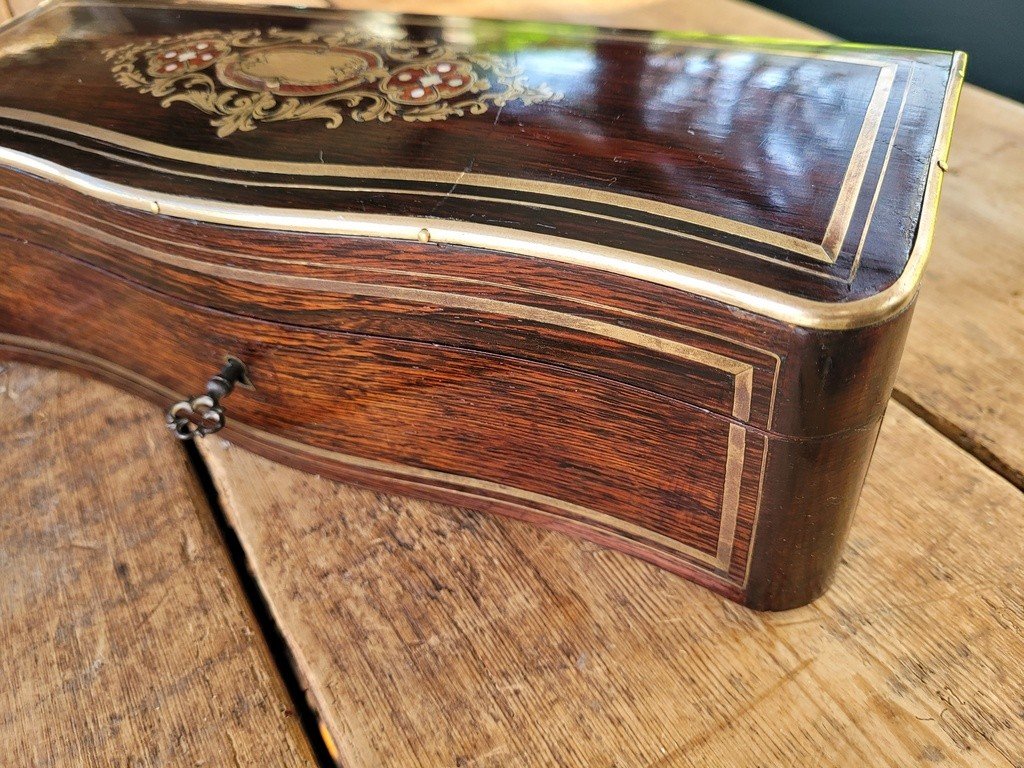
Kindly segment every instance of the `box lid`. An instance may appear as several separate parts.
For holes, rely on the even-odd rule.
[[[47,5],[0,30],[0,163],[123,205],[166,215],[232,225],[446,242],[580,264],[674,287],[796,325],[837,329],[875,323],[911,302],[925,261],[964,61],[963,54],[831,44],[823,45],[529,23],[298,9],[71,0]]]

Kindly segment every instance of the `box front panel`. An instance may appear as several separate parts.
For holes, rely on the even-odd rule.
[[[255,389],[237,391],[227,405],[241,435],[250,433],[285,450],[312,457],[454,490],[468,498],[492,499],[552,527],[573,530],[688,572],[700,571],[724,588],[738,589],[744,584],[761,477],[765,438],[734,422],[659,394],[566,368],[502,355],[421,342],[303,328],[235,316],[176,300],[40,247],[5,240],[1,301],[19,309],[2,320],[3,344],[67,359],[133,380],[168,397],[197,390],[228,354],[247,362]],[[742,376],[733,376],[732,387],[750,385]]]

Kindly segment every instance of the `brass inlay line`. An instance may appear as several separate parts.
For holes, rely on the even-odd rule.
[[[828,224],[821,246],[832,262],[837,260],[853,217],[856,204],[863,186],[863,182],[895,79],[896,66],[880,67],[871,100],[869,104],[849,163],[840,187],[840,192]]]
[[[677,322],[658,316],[653,316],[616,306],[607,305],[573,296],[568,296],[510,284],[476,279],[451,274],[394,269],[361,265],[345,265],[349,269],[379,274],[437,278],[466,284],[501,288],[521,292],[530,295],[567,301],[603,311],[618,313],[641,320],[674,328],[727,342],[773,359],[773,371],[779,366],[780,358],[776,352],[718,333]],[[314,267],[321,266],[318,262],[304,259],[285,259],[263,256],[251,253],[213,249],[196,246],[190,243],[173,241],[153,236],[145,232],[138,232],[108,220],[80,211],[78,215],[100,224],[110,226],[135,238],[142,238],[170,247],[196,251],[206,255],[223,255],[272,264],[302,265]],[[14,194],[37,203],[42,200],[24,191],[0,187],[0,191]],[[35,206],[29,206],[45,217],[56,216],[51,211]],[[118,237],[121,242],[135,243]]]
[[[843,276],[829,274],[796,263],[780,262],[777,258],[746,249],[693,234],[630,219],[626,219],[576,208],[501,197],[467,194],[451,189],[440,191],[372,187],[353,185],[300,184],[292,182],[269,182],[250,179],[239,179],[161,167],[135,158],[108,152],[42,133],[0,124],[0,130],[41,139],[130,165],[161,173],[246,187],[259,187],[347,192],[364,192],[449,198],[489,202],[496,202],[529,208],[539,208],[624,224],[711,245],[749,257],[777,264],[826,280],[845,283]],[[4,108],[0,107],[0,117],[4,116]]]
[[[881,193],[895,145],[897,135],[902,124],[904,112],[906,107],[915,73],[916,63],[912,62],[894,125],[891,137],[884,157],[877,184],[870,203],[868,212],[858,245],[850,268],[849,281],[853,281],[859,268],[860,262]]]
[[[360,179],[370,177],[378,179],[435,183],[456,187],[462,185],[527,193],[610,206],[695,225],[772,246],[830,264],[836,260],[819,244],[723,217],[645,198],[559,183],[460,171],[443,171],[426,169],[264,160],[215,154],[165,145],[67,119],[27,110],[3,107],[0,111],[2,117],[63,130],[156,157],[229,170],[284,175],[324,176]],[[852,158],[869,157],[873,146],[872,142],[854,147]],[[856,200],[859,190],[840,187],[839,201]],[[872,121],[873,129],[877,134],[879,121]],[[423,194],[417,190],[410,190],[409,194]],[[892,78],[885,79],[891,88]]]
[[[451,222],[444,222],[430,235],[435,242],[450,233],[479,246],[599,268],[685,290],[785,322],[815,328],[839,329],[871,324],[899,311],[913,298],[932,239],[942,176],[940,165],[947,161],[953,117],[962,84],[965,55],[955,53],[939,123],[931,168],[928,173],[917,236],[904,271],[892,286],[871,298],[840,304],[810,301],[700,269],[627,252],[575,243],[576,255],[558,238],[507,233],[497,228],[458,232],[443,229]],[[0,147],[0,158],[11,161],[12,167],[42,176],[96,197],[147,211],[158,201],[163,212],[185,218],[258,227],[262,209],[246,210],[246,206],[227,207],[206,201],[141,192],[106,182]],[[546,504],[545,497],[533,498],[525,492],[470,478],[352,457],[288,441],[242,425],[241,430],[262,441],[298,451],[321,454],[335,460],[416,478],[461,484]],[[0,333],[0,342],[58,359],[66,359],[116,375],[168,397],[178,396],[160,385],[106,360],[66,347]],[[307,227],[296,230],[403,236],[406,221],[385,217],[385,222],[337,220],[328,224],[312,212],[269,211],[273,220],[262,228],[277,229],[289,220]],[[720,565],[721,537],[716,558],[670,539],[666,545],[687,557],[712,566]],[[657,542],[657,535],[640,527],[638,536]],[[554,506],[573,514],[572,506],[554,499]],[[427,220],[413,220],[417,236]],[[767,451],[763,451],[760,483],[763,479]],[[611,517],[611,524],[621,530],[622,521]],[[579,189],[570,186],[570,196],[579,197]],[[730,439],[727,473],[734,447]],[[603,514],[583,509],[583,513]]]
[[[764,243],[829,264],[834,263],[841,249],[842,237],[848,229],[896,72],[896,65],[883,60],[849,57],[831,52],[825,57],[819,49],[793,51],[767,48],[771,55],[795,58],[817,58],[877,68],[879,72],[871,100],[868,106],[822,242],[817,243],[723,217],[679,206],[617,193],[582,188],[570,185],[481,174],[418,169],[256,160],[205,153],[168,146],[54,117],[53,121],[74,124],[63,129],[85,135],[93,135],[103,141],[168,159],[187,159],[191,162],[216,167],[272,173],[324,175],[361,178],[368,174],[378,178],[437,182],[454,187],[462,181],[469,185],[530,192],[615,206],[639,212],[646,212]],[[70,2],[54,6],[115,7],[122,4],[97,2]],[[44,114],[26,112],[26,120],[43,124]],[[131,7],[165,7],[161,4],[133,3]],[[285,8],[256,9],[263,13],[278,13]],[[680,36],[689,45],[696,45],[700,39]]]
[[[746,429],[731,423],[729,428],[726,476],[726,480],[723,490],[722,512],[717,553],[718,568],[727,573],[731,563],[740,499],[740,482],[730,483],[729,478],[742,474],[745,451]]]
[[[358,271],[415,277],[439,278],[467,284],[516,290],[530,295],[567,301],[602,311],[617,313],[644,321],[720,340],[766,356],[772,360],[772,381],[765,428],[771,430],[773,419],[776,392],[781,360],[777,353],[737,339],[663,318],[579,298],[499,283],[437,273],[410,271],[361,266],[349,266]],[[744,363],[748,368],[737,373],[738,380],[734,393],[733,413],[738,418],[749,420],[753,386],[754,365]],[[127,229],[117,224],[97,218],[87,213],[79,212],[80,216],[115,228],[137,238],[141,237],[172,248],[187,249],[192,247],[187,243],[170,241]],[[298,264],[317,266],[313,261],[289,260],[203,248],[203,255],[237,256],[269,264]],[[52,218],[58,215],[50,211],[32,206],[26,206],[26,211],[37,211],[44,216]],[[25,192],[0,188],[5,191],[36,202],[40,200]],[[75,221],[61,217],[69,225],[106,234]],[[114,235],[115,240],[127,247],[138,250],[134,241],[127,241]],[[736,359],[721,355],[725,360],[732,361]],[[750,383],[746,384],[743,377],[749,377]],[[463,295],[440,292],[444,295]]]
[[[735,373],[734,386],[733,416],[742,421],[749,421],[753,388],[753,376],[754,368],[746,363],[744,369]]]
[[[261,225],[260,207],[233,206],[189,198],[170,198],[168,211],[161,206],[163,196],[152,193],[141,193],[152,199],[142,202],[138,191],[114,185],[50,163],[46,172],[31,161],[14,167],[30,171],[109,201],[145,210],[156,208],[170,215],[216,223],[279,229],[292,223],[297,231],[315,231],[331,233],[417,239],[426,228],[433,240],[488,248],[593,267],[685,290],[784,322],[818,329],[843,329],[875,323],[903,309],[914,297],[931,241],[941,178],[933,164],[927,179],[918,234],[903,272],[890,287],[870,297],[843,303],[824,302],[799,298],[739,279],[653,257],[548,236],[456,222],[439,221],[437,227],[429,227],[432,220],[361,216],[338,217],[327,226],[323,211],[267,211],[273,223]],[[951,124],[962,79],[964,54],[954,55],[938,131],[934,159],[944,161],[948,152]],[[826,49],[818,48],[789,54],[821,57]],[[581,190],[569,186],[570,196],[577,196]]]
[[[903,278],[913,275],[909,287],[902,278],[888,290],[866,299],[841,304],[809,300],[708,270],[632,252],[557,237],[464,222],[366,214],[337,214],[324,211],[274,208],[223,203],[141,190],[98,179],[16,150],[0,147],[0,160],[14,168],[54,181],[87,195],[128,208],[151,212],[155,203],[161,213],[178,218],[250,228],[419,240],[423,229],[428,229],[432,240],[547,259],[608,271],[690,292],[795,325],[818,328],[844,328],[876,322],[911,300],[920,270],[905,270]]]
[[[479,498],[487,499],[497,495],[520,500],[533,513],[555,517],[537,506],[559,509],[571,518],[596,524],[603,530],[619,534],[636,543],[652,543],[705,566],[709,573],[730,583],[737,583],[728,577],[729,564],[710,554],[633,523],[602,512],[556,498],[495,482],[445,472],[355,456],[298,442],[257,429],[234,420],[231,425],[234,430],[249,435],[256,441],[280,447],[289,453],[305,453],[370,471],[383,472],[433,484],[449,484],[493,494]],[[89,353],[59,344],[0,332],[0,346],[31,351],[38,355],[59,361],[66,361],[97,370],[133,383],[173,402],[182,398],[180,394],[127,368]],[[730,432],[726,465],[726,496],[737,494],[742,475],[743,455],[737,460],[734,452],[740,447]],[[723,508],[722,520],[728,515]],[[729,490],[735,484],[737,491]]]
[[[418,303],[443,306],[508,316],[596,335],[687,360],[731,374],[734,383],[733,416],[744,421],[749,418],[752,393],[753,368],[750,364],[696,347],[613,324],[546,309],[503,301],[423,289],[364,284],[334,279],[308,277],[261,271],[201,261],[160,251],[133,243],[67,218],[13,201],[0,198],[0,207],[15,211],[28,216],[43,217],[59,222],[67,229],[83,233],[92,238],[137,253],[151,260],[210,276],[272,287],[290,287],[311,291],[393,299]]]
[[[872,318],[879,320],[892,315],[906,307],[914,298],[926,264],[934,234],[943,178],[942,166],[947,163],[951,143],[953,124],[964,80],[967,54],[957,51],[953,55],[929,170],[926,180],[920,216],[918,221],[917,232],[906,267],[897,280],[888,288],[870,298],[844,305],[847,309],[843,319],[848,321]],[[857,310],[856,305],[864,306],[869,311],[862,311],[853,317],[849,316],[850,309]]]

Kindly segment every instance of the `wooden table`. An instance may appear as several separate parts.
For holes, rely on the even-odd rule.
[[[3,515],[0,525],[0,737],[6,765],[305,765],[323,761],[331,748],[345,766],[1024,765],[1024,576],[1021,572],[1024,458],[1024,107],[968,86],[962,102],[933,257],[900,375],[838,580],[827,596],[807,608],[771,616],[749,612],[639,561],[504,519],[352,488],[280,467],[214,438],[190,456],[165,433],[158,409],[100,384],[20,364],[0,363],[0,431]],[[821,33],[735,0],[448,0],[430,5],[430,11],[807,38]],[[348,0],[346,6],[417,10],[412,0]],[[206,493],[201,482],[208,470],[218,493]],[[19,13],[33,0],[3,0]]]

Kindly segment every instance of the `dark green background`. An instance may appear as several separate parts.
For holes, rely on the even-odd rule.
[[[1024,102],[1024,0],[755,0],[758,4],[807,23],[853,42],[890,44],[966,51],[969,55],[966,80]]]

